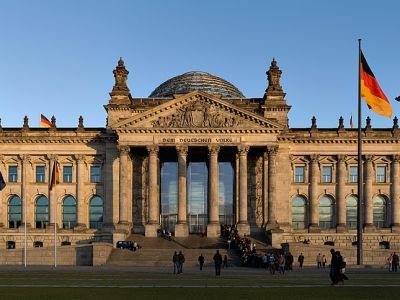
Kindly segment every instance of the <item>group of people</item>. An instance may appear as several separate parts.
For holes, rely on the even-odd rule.
[[[335,285],[339,283],[340,282],[344,283],[344,280],[348,280],[348,277],[345,275],[346,261],[339,251],[335,251],[334,249],[331,249],[330,252],[332,256],[331,258],[330,271],[329,275],[332,282],[331,285]]]
[[[228,261],[227,254],[226,256],[225,254],[223,259],[222,256],[219,252],[219,250],[216,250],[216,252],[213,257],[214,264],[215,266],[215,270],[216,276],[220,276],[221,272],[221,268],[228,267]],[[172,260],[173,264],[173,273],[176,274],[181,274],[183,271],[183,265],[185,261],[185,257],[181,250],[178,254],[175,250]],[[202,272],[203,268],[205,262],[205,258],[202,253],[198,258],[199,266]]]
[[[399,264],[399,257],[395,252],[391,254],[390,255],[387,260],[388,264],[389,273],[390,272],[397,272],[397,271]]]
[[[180,250],[178,254],[175,250],[172,260],[174,269],[173,273],[176,274],[181,274],[183,271],[183,265],[185,261],[185,258],[183,252],[182,254],[182,250],[181,252]]]
[[[289,252],[285,252],[287,253],[268,253],[263,255],[262,258],[262,267],[264,267],[269,270],[271,275],[275,275],[275,272],[279,272],[281,274],[285,274],[285,271],[288,271],[293,269],[293,265],[294,259],[293,255]]]
[[[321,255],[321,253],[318,253],[317,257],[316,258],[317,268],[325,268],[327,261],[327,259],[325,255]]]

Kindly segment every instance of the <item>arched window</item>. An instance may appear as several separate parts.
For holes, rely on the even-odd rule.
[[[383,197],[379,195],[373,199],[373,222],[376,228],[383,228],[387,227],[387,202],[384,197]]]
[[[333,204],[333,200],[330,196],[326,195],[325,195],[320,198],[319,213],[320,213],[319,220],[319,224],[320,228],[332,228],[334,224],[333,225],[334,215]]]
[[[46,196],[39,196],[36,201],[35,210],[36,229],[37,228],[46,228],[48,224],[49,218],[49,202]]]
[[[12,196],[9,201],[8,208],[8,216],[9,228],[18,228],[21,224],[22,216],[21,211],[22,213],[22,208],[21,201],[20,197],[16,196]]]
[[[64,199],[62,207],[62,216],[63,228],[67,229],[74,228],[76,225],[77,216],[76,212],[77,212],[76,204],[76,200],[71,196],[66,196]]]
[[[297,229],[304,229],[306,225],[306,202],[304,198],[300,196],[296,196],[292,201],[292,228]]]
[[[95,196],[90,200],[89,211],[89,216],[90,228],[95,229],[99,229],[102,227],[103,217],[103,200],[99,196]]]
[[[357,228],[357,197],[353,195],[350,195],[346,200],[346,224],[348,228]]]

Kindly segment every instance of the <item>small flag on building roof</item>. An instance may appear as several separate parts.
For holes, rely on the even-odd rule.
[[[41,114],[40,121],[40,127],[49,128],[53,125],[52,124],[43,114]]]
[[[350,128],[351,128],[355,127],[353,125],[353,119],[351,114],[350,123]]]
[[[0,170],[0,191],[4,189],[6,186],[6,184],[2,174]]]

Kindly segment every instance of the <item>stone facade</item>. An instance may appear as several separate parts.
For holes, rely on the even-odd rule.
[[[15,242],[17,248],[23,247],[25,218],[27,227],[28,248],[38,241],[48,246],[54,243],[54,225],[58,234],[57,243],[68,242],[75,244],[91,241],[115,242],[126,238],[131,232],[142,233],[149,237],[156,236],[160,227],[160,171],[161,153],[167,152],[176,156],[178,171],[176,236],[188,236],[187,154],[194,149],[203,149],[207,156],[208,180],[208,214],[207,235],[219,236],[218,189],[218,162],[224,154],[234,165],[234,194],[235,222],[241,234],[267,232],[271,243],[276,246],[283,242],[296,242],[308,239],[316,245],[332,242],[341,246],[352,246],[357,234],[349,222],[351,215],[349,197],[358,195],[353,170],[357,163],[357,130],[344,128],[342,118],[337,128],[318,129],[315,117],[310,128],[290,128],[288,117],[290,106],[286,103],[284,91],[280,83],[281,71],[274,59],[267,73],[269,83],[263,98],[242,98],[226,96],[230,89],[242,94],[225,82],[219,97],[214,84],[212,91],[185,88],[185,93],[171,93],[172,80],[166,87],[171,96],[158,98],[156,90],[151,98],[133,98],[127,85],[128,73],[121,58],[114,72],[115,83],[105,108],[108,115],[106,128],[85,128],[81,117],[77,128],[57,128],[54,118],[52,128],[30,128],[27,117],[22,128],[0,128],[0,169],[7,184],[0,194],[0,247],[5,248],[9,241]],[[365,247],[372,249],[383,247],[400,248],[399,132],[396,117],[392,128],[375,130],[368,124],[363,133],[365,197],[363,203],[365,231]],[[50,174],[55,161],[59,163],[61,174],[64,167],[72,167],[72,177],[69,183],[62,181],[49,190]],[[63,224],[66,208],[63,202],[68,195],[76,200],[76,221],[70,229]],[[41,195],[48,199],[47,213],[49,217],[44,228],[38,228],[38,199]],[[11,213],[10,200],[14,195],[21,199],[20,216]],[[38,182],[38,166],[44,167],[44,180]],[[96,210],[103,215],[94,226],[91,219],[96,217]],[[13,182],[10,167],[16,167],[17,179]],[[99,197],[101,205],[96,208],[92,200]],[[19,219],[14,227],[10,223],[10,218]],[[99,167],[100,173],[94,173],[92,167]],[[207,73],[202,73],[201,79],[207,78]],[[186,79],[180,76],[180,84]]]

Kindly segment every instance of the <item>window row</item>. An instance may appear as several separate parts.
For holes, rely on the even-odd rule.
[[[322,166],[321,175],[321,183],[333,183],[333,166]],[[376,166],[375,183],[387,183],[387,177],[386,166]],[[306,183],[305,170],[305,166],[295,166],[294,179],[294,183]],[[358,177],[358,170],[357,166],[350,166],[348,173],[348,183],[357,183]]]
[[[76,227],[77,223],[77,206],[75,198],[69,195],[63,199],[62,206],[62,227],[65,229],[70,229]],[[103,217],[103,202],[102,198],[98,196],[91,197],[89,204],[89,228],[94,229],[99,229],[102,227]],[[42,195],[37,198],[35,202],[35,228],[46,228],[49,223],[49,202],[48,198]],[[20,197],[16,196],[12,196],[9,200],[8,205],[8,220],[9,228],[18,228],[22,223],[22,203]]]
[[[325,195],[320,198],[319,205],[319,224],[320,228],[326,229],[335,227],[335,207],[334,200],[331,196]],[[292,227],[295,229],[303,229],[307,227],[308,214],[307,203],[305,198],[301,196],[296,196],[292,201],[292,205],[291,209],[292,213]],[[376,228],[385,228],[389,226],[388,217],[388,200],[383,196],[379,195],[373,198],[373,223]],[[346,199],[346,226],[354,230],[357,226],[357,197],[354,194]]]
[[[35,168],[35,183],[46,183],[46,165],[37,165]],[[73,166],[62,166],[62,178],[59,179],[64,183],[73,183]],[[101,176],[101,166],[90,166],[90,183],[100,183],[102,179]],[[17,183],[19,179],[18,169],[18,165],[12,165],[8,167],[8,182],[13,183]]]

